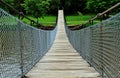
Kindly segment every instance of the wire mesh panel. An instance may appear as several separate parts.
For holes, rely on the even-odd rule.
[[[101,74],[103,78],[120,78],[120,13],[119,13],[114,16],[108,19],[90,27],[85,28],[80,30],[75,30],[73,31],[68,29],[68,27],[66,27],[66,31],[70,42],[73,46],[83,57],[85,59]]]
[[[20,42],[19,31],[18,33],[19,29],[17,24],[18,22],[19,21],[15,20],[15,18],[11,17],[10,19],[10,15],[6,14],[1,8],[0,10],[0,78],[19,78],[20,75],[21,77],[21,59],[20,46]],[[13,73],[15,74],[12,74]]]
[[[51,46],[55,38],[57,27],[53,30],[49,31],[41,30],[27,25],[22,22],[14,17],[10,15],[0,8],[0,78],[20,78],[24,75],[29,72],[29,71],[44,55],[49,49]]]

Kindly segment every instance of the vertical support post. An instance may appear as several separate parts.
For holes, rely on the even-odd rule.
[[[18,20],[19,18],[20,20],[20,18],[23,14],[23,12],[19,12]],[[23,17],[22,18],[23,20]]]
[[[24,76],[23,72],[24,74],[23,67],[23,50],[22,52],[23,48],[23,44],[21,43],[23,43],[22,38],[22,32],[21,28],[20,21],[18,21],[18,26],[19,32],[20,44],[20,52],[21,64],[20,62],[21,66],[20,69],[21,67],[21,73],[22,77],[20,78],[26,78],[26,76]],[[20,19],[20,14],[19,17]]]
[[[100,41],[101,43],[100,44],[102,45],[100,47],[101,47],[101,65],[100,65],[100,69],[101,69],[101,75],[102,75],[102,78],[107,78],[105,77],[105,73],[104,73],[104,52],[103,52],[103,33],[102,33],[103,32],[103,26],[102,26],[102,22],[101,22],[101,25],[100,25],[100,37],[101,38]],[[102,21],[102,20],[101,20]]]
[[[93,32],[93,27],[90,27],[90,36],[91,34],[90,38],[91,36],[90,41],[90,56],[89,54],[90,58],[90,65],[92,68],[93,64],[93,51],[92,44]]]
[[[22,50],[23,46],[22,45],[22,34],[20,25],[20,21],[18,21],[18,26],[19,32],[20,44],[20,51],[21,63],[21,74],[23,77],[23,59],[21,58],[23,58],[22,54],[23,56]],[[19,17],[20,17],[20,16],[19,15]]]

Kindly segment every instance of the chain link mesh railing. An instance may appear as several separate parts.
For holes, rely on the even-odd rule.
[[[66,27],[66,31],[70,42],[73,46],[80,54],[85,59],[101,74],[103,78],[120,78],[120,13],[118,13],[118,14],[98,24],[80,30],[76,30],[72,31],[73,30],[68,29],[68,27]]]
[[[27,25],[22,22],[14,17],[10,15],[0,8],[0,78],[20,78],[28,72],[39,60],[48,50],[51,46],[54,40],[56,34],[57,26],[54,30],[50,31],[41,30]]]

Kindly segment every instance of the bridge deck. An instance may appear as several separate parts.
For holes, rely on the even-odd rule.
[[[82,58],[79,54],[79,53],[76,52],[70,44],[68,40],[65,32],[63,16],[63,11],[61,10],[59,11],[58,22],[58,30],[57,35],[55,41],[53,45],[49,51],[38,63],[26,76],[29,78],[101,78],[98,72],[96,72],[94,68],[90,67],[88,63],[84,60]]]

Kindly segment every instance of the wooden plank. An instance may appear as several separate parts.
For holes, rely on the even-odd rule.
[[[48,52],[35,66],[27,75],[28,78],[101,78],[99,73],[97,72],[96,71],[93,67],[89,67],[91,66],[83,59],[82,58],[79,53],[75,52],[77,51],[73,49],[73,48],[69,42],[65,32],[64,23],[63,15],[63,11],[61,9],[59,12],[58,26],[58,30],[56,38],[54,43],[50,50]]]

